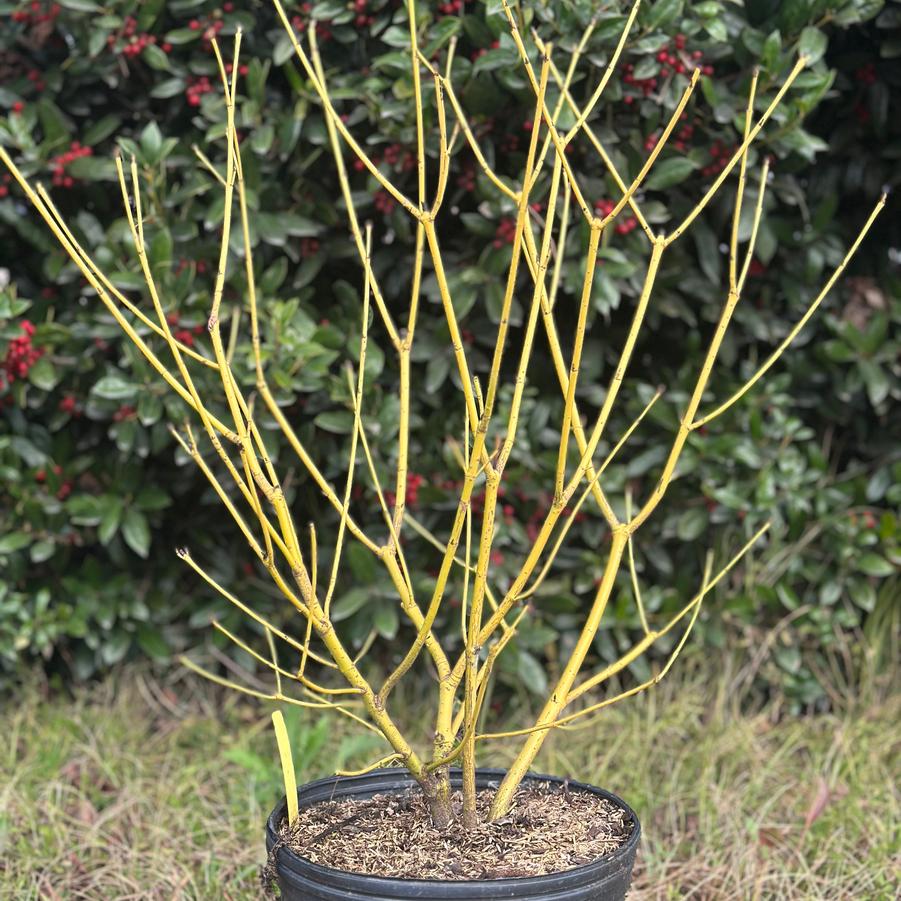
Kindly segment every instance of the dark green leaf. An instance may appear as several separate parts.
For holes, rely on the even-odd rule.
[[[37,387],[45,391],[49,391],[56,386],[59,379],[58,373],[48,357],[43,356],[32,366],[28,374],[29,381]]]
[[[22,532],[12,532],[0,537],[0,555],[6,555],[22,549],[31,543],[32,538],[29,534]]]
[[[883,577],[889,576],[893,574],[897,571],[896,567],[886,559],[874,553],[863,553],[857,560],[857,569],[862,572],[870,576]]]
[[[701,508],[692,508],[681,514],[677,522],[676,533],[679,539],[683,541],[693,541],[701,536],[707,528],[708,524],[708,516],[705,510]]]
[[[137,391],[137,386],[132,383],[128,382],[120,375],[107,375],[100,379],[92,388],[92,393],[99,397],[109,400],[125,400],[134,398]]]
[[[107,499],[104,505],[102,517],[98,529],[98,537],[102,545],[107,545],[118,529],[120,522],[123,509],[122,500],[112,497]]]
[[[150,96],[159,99],[167,99],[179,95],[185,91],[186,85],[185,80],[179,77],[175,77],[157,82],[150,91]]]
[[[56,550],[56,544],[50,540],[41,540],[31,545],[29,555],[32,562],[37,563],[45,562],[53,556]]]
[[[353,431],[354,417],[352,413],[348,411],[340,411],[339,410],[322,412],[315,417],[315,424],[320,428],[326,431],[338,434],[349,434]]]
[[[121,531],[126,544],[142,558],[146,558],[148,554],[150,545],[150,532],[148,522],[144,514],[133,508],[126,511],[122,521]]]
[[[686,157],[678,157],[664,160],[655,164],[648,178],[645,183],[645,187],[649,190],[661,190],[681,183],[686,179],[698,168],[698,164]]]
[[[333,621],[339,622],[350,617],[365,606],[371,599],[371,590],[365,586],[351,589],[336,599],[331,608],[331,617]]]
[[[808,58],[809,64],[815,64],[823,55],[828,45],[828,41],[826,35],[816,27],[808,26],[802,31],[799,43],[799,49],[800,53]]]
[[[146,655],[158,660],[166,660],[170,654],[170,648],[163,635],[158,629],[143,624],[137,631],[137,641],[139,646]]]

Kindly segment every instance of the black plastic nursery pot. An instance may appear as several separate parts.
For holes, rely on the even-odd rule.
[[[546,876],[489,880],[417,880],[356,874],[331,868],[310,862],[283,845],[276,849],[274,867],[284,901],[400,901],[407,898],[428,901],[491,899],[525,899],[539,901],[623,901],[628,890],[641,830],[637,816],[627,804],[611,793],[590,785],[568,781],[569,791],[585,791],[609,800],[623,810],[632,823],[632,833],[624,844],[613,852],[588,864]],[[400,794],[416,788],[416,783],[404,769],[384,769],[364,776],[327,778],[304,785],[298,789],[299,805],[303,807],[323,801],[349,797],[364,799],[377,794]],[[286,816],[286,802],[284,798],[268,818],[266,829],[267,852],[278,844],[279,829]],[[505,770],[484,769],[477,772],[477,788],[482,789],[499,786]],[[565,781],[557,777],[533,774],[526,780],[561,784]],[[460,772],[451,772],[452,788],[460,788]]]

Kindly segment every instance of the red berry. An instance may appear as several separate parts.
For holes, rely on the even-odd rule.
[[[24,109],[24,103],[21,101],[15,101],[12,106],[12,111],[15,113],[21,113]]]

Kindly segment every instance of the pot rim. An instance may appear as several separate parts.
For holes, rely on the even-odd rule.
[[[586,791],[609,800],[625,812],[632,823],[632,831],[628,839],[618,848],[586,864],[538,876],[520,877],[486,880],[455,880],[428,878],[416,879],[353,872],[312,862],[286,845],[280,845],[276,854],[276,863],[283,854],[291,861],[288,865],[292,870],[298,867],[326,879],[337,876],[366,881],[398,882],[411,889],[417,886],[456,885],[476,888],[489,886],[498,889],[539,887],[562,878],[577,884],[588,882],[618,858],[628,859],[634,854],[641,836],[641,825],[637,815],[629,805],[615,794],[594,785],[546,774],[528,772],[523,782],[543,782],[559,785],[566,784],[576,791]],[[399,791],[398,781],[409,783],[409,787],[416,788],[416,782],[405,768],[382,768],[360,776],[341,777],[331,776],[306,783],[298,788],[300,807],[307,806],[325,799],[319,798],[305,804],[304,795],[315,794],[319,788],[345,786],[342,796],[361,794],[373,795],[383,791]],[[266,847],[270,853],[278,841],[280,825],[285,818],[287,803],[283,796],[266,821]],[[492,788],[508,771],[501,768],[477,768],[477,778]],[[451,782],[459,781],[462,772],[457,768],[451,768]],[[373,785],[373,780],[389,783],[383,790]],[[347,791],[355,782],[360,785],[359,792]]]

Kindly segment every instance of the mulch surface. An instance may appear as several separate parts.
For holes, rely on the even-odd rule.
[[[477,800],[482,822],[474,831],[465,831],[458,818],[445,829],[434,828],[421,793],[414,791],[401,795],[377,795],[370,799],[340,799],[302,808],[294,829],[283,831],[282,840],[299,855],[315,863],[349,872],[398,878],[456,880],[516,878],[546,875],[590,863],[625,844],[633,827],[624,811],[602,797],[553,784],[531,783],[520,788],[509,815],[495,822],[486,822],[493,791],[481,791]],[[454,795],[455,812],[460,813],[461,797]]]

